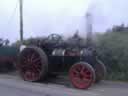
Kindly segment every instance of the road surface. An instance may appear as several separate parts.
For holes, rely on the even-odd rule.
[[[93,85],[92,87],[87,90],[80,90],[73,88],[68,87],[64,85],[57,84],[51,83],[34,83],[23,81],[20,77],[16,76],[1,74],[0,75],[0,96],[128,96],[128,83],[114,82],[106,81],[102,81],[101,83]]]

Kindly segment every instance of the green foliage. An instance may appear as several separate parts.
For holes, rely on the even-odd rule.
[[[112,27],[112,28],[107,30],[107,32],[128,32],[128,26],[126,26],[123,24],[119,25],[117,25]]]
[[[97,39],[96,44],[99,57],[106,65],[108,70],[108,79],[124,80],[128,80],[128,32],[108,32],[106,33],[101,35],[97,35]]]

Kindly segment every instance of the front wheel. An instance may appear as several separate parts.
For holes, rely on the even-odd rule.
[[[95,72],[91,65],[85,62],[80,62],[78,63],[77,63],[73,65],[72,66],[70,69],[69,73],[70,79],[72,83],[76,88],[83,89],[87,89],[88,88],[94,83],[95,79]]]

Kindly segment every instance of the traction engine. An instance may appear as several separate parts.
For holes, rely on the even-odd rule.
[[[71,83],[77,88],[84,89],[86,89],[91,86],[94,82],[98,82],[104,78],[106,71],[106,69],[103,63],[97,59],[97,56],[95,48],[86,46],[81,46],[80,41],[82,40],[81,39],[76,37],[72,37],[71,40],[63,40],[61,36],[56,34],[52,34],[45,39],[43,40],[39,40],[35,43],[33,43],[29,45],[24,47],[20,52],[18,60],[17,67],[22,78],[27,81],[37,81],[45,79],[49,74],[59,75],[66,71],[64,70],[67,69],[68,69],[69,73],[68,72]]]

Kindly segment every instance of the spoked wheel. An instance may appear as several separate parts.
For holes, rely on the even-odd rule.
[[[106,68],[104,64],[104,63],[99,60],[97,60],[97,62],[95,66],[96,78],[95,83],[98,83],[105,78],[106,74],[107,73]]]
[[[95,74],[94,70],[91,65],[87,64],[89,63],[82,62],[80,62],[75,64],[70,68],[69,77],[70,75],[70,79],[72,83],[76,88],[83,89],[87,89],[88,88],[94,83],[95,79]]]
[[[28,47],[24,49],[20,54],[19,58],[19,62],[17,66],[20,73],[23,79],[27,81],[37,81],[43,78],[44,78],[44,77],[46,74],[48,70],[48,62],[47,57],[43,50],[37,47]]]

